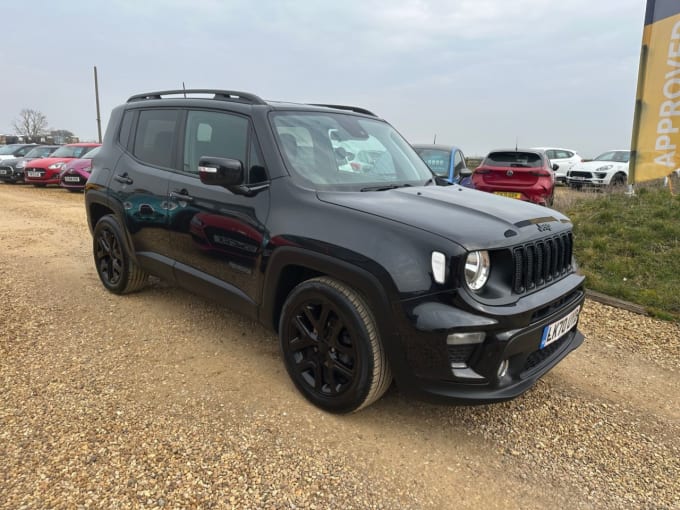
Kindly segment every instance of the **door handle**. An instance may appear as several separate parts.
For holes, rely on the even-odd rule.
[[[117,174],[114,176],[114,180],[120,183],[121,183],[129,185],[133,183],[133,179],[129,177],[127,172],[125,172],[121,174]]]
[[[190,196],[187,191],[186,189],[183,189],[179,191],[171,191],[169,195],[171,197],[170,198],[186,202],[190,202],[194,200],[194,197]]]

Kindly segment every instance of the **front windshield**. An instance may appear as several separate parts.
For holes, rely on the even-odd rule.
[[[8,145],[1,147],[0,148],[0,155],[10,155],[14,153],[19,147],[19,145],[13,144],[12,145]]]
[[[41,158],[47,156],[52,153],[56,149],[53,147],[36,147],[29,151],[24,157],[29,158]]]
[[[273,114],[273,124],[278,143],[287,165],[295,177],[302,179],[306,185],[318,189],[360,190],[373,186],[386,186],[423,185],[432,178],[432,173],[407,142],[388,124],[382,121],[334,112],[278,112]]]
[[[79,158],[83,156],[92,147],[82,146],[62,146],[53,153],[51,157],[58,158]]]
[[[96,147],[83,156],[83,159],[93,159],[99,151],[100,149],[100,147]]]
[[[609,151],[602,154],[595,158],[595,161],[604,161],[621,162],[626,163],[629,161],[630,153],[627,151]]]
[[[450,168],[451,154],[451,150],[431,149],[421,149],[415,148],[416,151],[427,165],[437,176],[444,177],[448,177]]]

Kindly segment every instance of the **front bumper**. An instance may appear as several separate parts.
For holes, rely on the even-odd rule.
[[[24,178],[26,183],[46,185],[49,184],[59,184],[60,180],[60,170],[49,170],[42,169],[26,168]]]
[[[24,174],[23,169],[19,170],[12,167],[0,165],[0,181],[9,182],[16,182],[24,180]]]
[[[394,372],[399,388],[404,391],[429,400],[443,400],[470,404],[502,401],[514,398],[528,390],[540,378],[583,342],[584,338],[575,324],[555,342],[541,348],[542,339],[545,328],[565,317],[575,309],[582,307],[586,295],[579,284],[560,296],[555,289],[547,288],[535,294],[528,304],[498,307],[504,309],[497,314],[477,314],[446,303],[441,298],[414,303],[406,308],[413,327],[407,334],[401,334],[406,360],[404,370]],[[486,335],[482,343],[447,345],[447,337],[453,333],[482,332]],[[575,282],[582,282],[582,277],[574,276],[552,286],[563,290]],[[540,295],[553,297],[542,303]],[[507,313],[513,308],[515,313]]]

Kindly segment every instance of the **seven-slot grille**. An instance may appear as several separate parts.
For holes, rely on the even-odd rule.
[[[513,292],[519,294],[524,293],[545,285],[567,273],[571,270],[572,250],[572,235],[571,232],[548,238],[513,248],[514,273],[513,278]]]

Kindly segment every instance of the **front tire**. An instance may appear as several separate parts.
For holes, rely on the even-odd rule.
[[[614,189],[618,189],[621,188],[626,185],[627,181],[626,175],[622,173],[616,173],[612,178],[610,182],[610,188]]]
[[[296,387],[310,402],[324,410],[335,413],[348,413],[357,411],[369,405],[381,397],[390,385],[392,377],[374,318],[363,297],[350,287],[339,281],[326,277],[319,277],[301,283],[289,294],[283,307],[279,325],[279,336],[283,359],[288,373]]]
[[[127,251],[123,236],[117,221],[113,215],[106,215],[99,220],[95,227],[93,237],[93,251],[97,273],[104,286],[110,291],[116,294],[124,294],[136,291],[144,286],[148,278],[148,274],[139,268]]]

